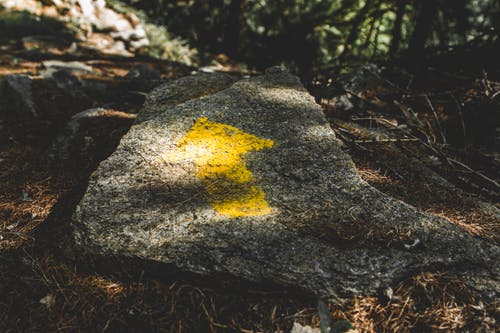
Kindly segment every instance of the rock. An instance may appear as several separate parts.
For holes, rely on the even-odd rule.
[[[122,85],[125,89],[143,92],[149,92],[158,85],[162,83],[161,76],[155,69],[150,66],[146,64],[135,64],[130,70],[123,78]]]
[[[143,121],[171,107],[189,100],[212,94],[227,88],[237,80],[235,77],[221,73],[198,73],[193,75],[182,77],[173,81],[163,84],[151,92],[146,99],[143,109],[138,116],[137,121]]]
[[[95,5],[92,0],[79,0],[75,1],[77,2],[81,10],[82,17],[91,18],[95,15]]]
[[[115,32],[124,31],[132,31],[134,30],[130,22],[124,17],[118,13],[111,9],[107,8],[100,8],[97,11],[96,16],[92,23],[95,27],[97,31],[101,31],[106,32],[111,31]]]
[[[71,220],[73,254],[86,263],[117,262],[123,269],[126,262],[152,262],[215,279],[227,276],[258,283],[271,282],[318,295],[336,298],[356,294],[373,294],[416,272],[424,270],[443,270],[465,275],[488,277],[494,293],[498,292],[499,262],[499,247],[489,241],[473,237],[461,228],[439,217],[421,212],[376,190],[360,178],[350,157],[344,152],[319,107],[297,79],[285,70],[274,69],[263,76],[239,81],[229,88],[212,95],[169,107],[168,94],[162,95],[159,88],[151,94],[144,109],[150,120],[134,125],[122,139],[117,149],[91,176],[88,187]]]
[[[71,43],[68,38],[61,38],[61,36],[43,35],[35,35],[33,36],[28,36],[21,38],[21,42],[25,50],[30,51],[32,55],[41,54],[51,54],[60,55],[64,53],[70,49]]]
[[[16,107],[15,112],[21,117],[38,118],[39,114],[33,98],[32,81],[31,77],[26,75],[13,74],[11,75],[6,75],[5,77],[6,91],[11,92],[10,96],[12,101]]]
[[[75,99],[74,102],[79,104],[88,105],[92,103],[90,99],[85,92],[82,82],[75,76],[70,72],[66,70],[56,70],[58,71],[50,72],[46,73],[46,78],[54,81],[57,87],[62,90],[66,92]]]
[[[24,75],[13,74],[7,75],[0,82],[0,122],[1,120],[0,142],[2,143],[20,138],[27,139],[31,139],[32,135],[30,132],[31,124],[40,122],[40,113],[33,96],[33,80],[30,76]]]
[[[340,77],[335,83],[334,85],[339,91],[343,91],[348,92],[354,94],[362,94],[363,92],[371,87],[381,84],[380,74],[381,72],[380,68],[375,64],[368,63],[359,67],[351,73]]]
[[[380,69],[377,65],[368,63],[359,67],[349,74],[343,75],[336,79],[332,86],[321,92],[317,92],[317,101],[328,104],[335,112],[336,116],[341,118],[355,110],[363,109],[367,107],[366,103],[363,99],[366,93],[375,87],[387,85],[380,78]]]
[[[61,134],[54,141],[51,146],[50,155],[51,160],[81,169],[93,169],[97,164],[108,156],[116,147],[120,139],[127,131],[134,121],[136,115],[114,110],[101,108],[93,108],[78,113],[69,120]]]
[[[91,100],[87,97],[77,78],[66,72],[54,72],[55,76],[50,79],[34,79],[25,75],[8,75],[4,78],[0,92],[0,119],[3,120],[9,134],[15,140],[40,144],[49,143],[68,120],[71,116],[86,108],[91,104]]]
[[[321,333],[319,329],[317,328],[312,328],[312,327],[307,325],[303,326],[299,323],[295,321],[290,332],[291,333]]]
[[[67,61],[51,60],[47,60],[42,62],[45,69],[45,73],[50,72],[61,70],[78,71],[78,72],[93,73],[93,69],[92,67],[81,62],[75,61]]]

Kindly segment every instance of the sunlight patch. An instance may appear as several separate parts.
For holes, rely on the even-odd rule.
[[[202,117],[197,120],[191,129],[177,144],[177,149],[164,157],[170,162],[190,161],[196,165],[196,174],[204,183],[209,194],[212,207],[219,213],[228,217],[259,216],[269,214],[271,209],[265,199],[265,195],[261,187],[255,185],[252,172],[247,169],[244,157],[249,152],[273,147],[275,141],[257,137],[230,125],[214,122]]]

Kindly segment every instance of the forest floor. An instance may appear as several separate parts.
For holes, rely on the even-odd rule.
[[[61,230],[84,191],[88,177],[98,162],[85,167],[51,161],[48,157],[51,141],[45,136],[25,140],[0,135],[0,289],[0,332],[102,331],[123,332],[146,331],[183,332],[289,332],[294,322],[317,327],[319,323],[315,298],[286,291],[236,289],[226,290],[180,278],[157,279],[146,272],[138,278],[119,271],[112,274],[85,270],[63,256],[57,245]],[[490,210],[498,207],[500,170],[494,121],[498,109],[499,73],[474,77],[455,77],[435,70],[425,84],[412,82],[412,76],[386,73],[376,79],[378,83],[354,97],[363,105],[357,112],[338,113],[330,96],[317,96],[336,133],[353,159],[362,177],[373,186],[424,211],[444,217],[473,234],[499,242],[500,220]],[[458,278],[446,272],[421,272],[402,281],[393,289],[374,296],[362,296],[329,305],[333,319],[350,321],[359,332],[424,332],[437,331],[492,332],[499,328],[500,312],[498,301],[485,298]],[[93,97],[93,105],[103,105],[122,112],[137,113],[144,98],[123,98],[131,91],[119,84],[124,75],[138,63],[150,65],[166,80],[190,74],[191,69],[183,65],[146,58],[109,57],[98,54],[76,54],[69,59],[60,52],[28,52],[19,40],[11,39],[0,44],[0,79],[11,74],[27,74],[36,79],[40,77],[46,60],[73,60],[93,68],[92,73],[74,73],[79,79],[103,83],[109,95]],[[115,129],[125,132],[123,123],[112,123],[107,128],[110,134]],[[103,155],[109,154],[118,142],[116,132]],[[451,133],[458,123],[459,133]],[[54,136],[61,128],[52,128]],[[42,90],[38,94],[51,94]]]

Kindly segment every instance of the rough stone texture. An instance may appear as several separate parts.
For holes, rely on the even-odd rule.
[[[135,64],[130,70],[122,79],[121,86],[125,89],[132,90],[130,91],[150,92],[154,88],[163,83],[160,75],[155,69],[150,66],[146,64]]]
[[[68,70],[62,69],[50,73],[45,76],[46,79],[53,80],[57,87],[62,90],[69,94],[70,96],[74,97],[76,102],[83,102],[83,104],[88,105],[92,103],[90,99],[87,95],[84,89],[82,82],[74,75]]]
[[[237,80],[235,77],[221,73],[205,73],[201,72],[190,76],[186,76],[164,84],[158,87],[149,94],[145,102],[143,109],[138,116],[137,122],[146,120],[159,113],[171,107],[189,100],[212,94],[227,88]]]
[[[98,108],[93,108],[78,113],[69,120],[60,134],[51,144],[49,152],[49,158],[53,161],[57,161],[67,166],[72,166],[81,170],[95,168],[98,163],[111,154],[118,144],[120,139],[128,130],[134,121],[136,115],[110,109]]]
[[[27,123],[31,123],[39,121],[40,113],[33,96],[33,81],[31,77],[26,75],[6,75],[3,80],[0,80],[0,121],[4,124],[0,132],[0,142],[5,142],[14,136],[25,137],[28,133],[25,128]]]
[[[344,152],[318,106],[296,78],[284,70],[274,68],[263,76],[240,81],[218,93],[171,107],[165,98],[160,98],[160,88],[151,94],[144,111],[155,116],[134,126],[123,138],[115,153],[101,164],[91,177],[88,188],[71,219],[76,253],[88,259],[111,258],[139,259],[175,265],[178,269],[204,275],[227,274],[250,281],[276,283],[301,289],[323,296],[350,295],[360,293],[373,293],[412,273],[422,270],[447,270],[478,278],[469,280],[489,292],[498,292],[499,248],[494,244],[471,236],[461,229],[443,219],[423,213],[372,188],[359,177],[349,156]],[[236,217],[219,212],[218,204],[230,202],[241,192],[241,200],[252,205],[258,196],[251,188],[263,191],[268,210],[264,207],[259,215],[250,209]],[[219,141],[220,135],[233,137],[235,142]],[[206,136],[204,130],[215,130],[218,136]],[[211,159],[216,149],[221,154],[218,160]],[[213,193],[219,179],[221,186],[218,193]],[[225,142],[227,148],[220,148],[220,142]]]
[[[63,126],[71,116],[89,107],[92,102],[83,89],[82,83],[69,72],[59,71],[53,73],[49,79],[38,78],[34,79],[26,75],[6,75],[4,79],[0,81],[0,120],[4,121],[9,136],[18,141],[27,142],[45,143],[50,140],[57,134],[57,130]],[[1,137],[5,133],[0,133]]]
[[[30,76],[24,75],[12,74],[14,75],[5,75],[5,81],[7,88],[6,90],[10,89],[13,97],[12,98],[16,104],[18,113],[25,113],[30,117],[39,118],[39,113],[33,99],[32,84],[32,80]]]

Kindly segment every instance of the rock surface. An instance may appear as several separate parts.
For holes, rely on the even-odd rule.
[[[123,13],[115,9],[112,4],[103,0],[45,0],[41,2],[32,0],[10,0],[2,3],[7,9],[29,12],[38,16],[37,21],[41,21],[40,17],[46,17],[50,19],[58,19],[62,16],[69,26],[72,24],[77,25],[82,32],[78,38],[86,40],[86,48],[97,49],[106,54],[126,56],[133,56],[136,52],[149,46],[150,42],[144,26],[136,15],[132,13]],[[36,41],[25,40],[26,49],[39,48],[48,43],[44,41]],[[46,30],[60,29],[64,27],[51,26],[47,23],[41,24],[30,23],[34,26]],[[102,35],[107,33],[109,39]],[[40,34],[35,28],[35,33]]]
[[[195,98],[210,95],[227,88],[235,82],[236,78],[226,74],[220,73],[205,73],[201,72],[190,76],[186,76],[164,84],[158,87],[149,94],[142,110],[138,116],[138,121],[144,121],[159,113],[171,107]]]
[[[375,292],[419,270],[445,270],[477,278],[469,280],[490,292],[498,292],[499,248],[495,244],[474,237],[444,219],[423,213],[374,189],[359,177],[349,156],[344,152],[318,106],[296,78],[282,69],[274,68],[263,76],[240,81],[219,93],[172,106],[167,98],[161,98],[161,87],[151,94],[144,109],[143,122],[134,125],[113,154],[98,167],[91,177],[87,191],[76,209],[71,222],[75,254],[83,258],[98,261],[104,258],[138,259],[173,265],[180,270],[205,275],[228,275],[254,282],[272,282],[328,297]],[[481,281],[492,281],[486,288]]]
[[[67,166],[72,166],[81,170],[86,169],[92,170],[98,163],[111,154],[116,147],[120,139],[127,131],[135,120],[136,115],[110,109],[98,108],[91,108],[78,113],[72,117],[65,126],[62,132],[51,144],[49,156],[52,161],[57,161]]]
[[[14,139],[23,142],[33,142],[44,143],[51,140],[59,128],[63,127],[70,117],[90,106],[92,102],[83,89],[82,83],[68,71],[54,71],[49,79],[39,78],[34,79],[30,76],[17,74],[7,75],[0,82],[0,120],[5,121],[7,134]]]
[[[154,88],[163,83],[160,75],[155,69],[150,66],[146,64],[135,64],[130,70],[122,79],[122,83],[121,84],[124,89],[131,91],[150,92]]]

